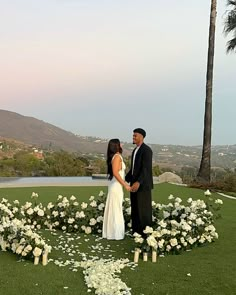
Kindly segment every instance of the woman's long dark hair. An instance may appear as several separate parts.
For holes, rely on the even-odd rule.
[[[108,144],[107,153],[107,170],[108,178],[110,181],[113,177],[112,164],[112,159],[113,157],[117,152],[122,153],[122,149],[120,144],[120,140],[118,139],[111,139]]]

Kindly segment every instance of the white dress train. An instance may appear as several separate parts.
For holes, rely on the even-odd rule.
[[[103,226],[102,237],[111,240],[119,240],[124,239],[125,231],[125,227],[123,213],[122,205],[124,196],[123,189],[122,185],[118,182],[114,176],[113,177],[108,186],[108,191],[104,213]],[[125,165],[123,159],[120,155],[122,162],[122,167],[119,173],[122,179],[126,178],[125,177]]]

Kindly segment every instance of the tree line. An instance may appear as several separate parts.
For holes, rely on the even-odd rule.
[[[90,176],[93,174],[106,174],[107,170],[106,159],[100,156],[82,156],[75,153],[70,153],[66,151],[62,150],[61,151],[45,152],[43,159],[39,159],[32,153],[28,151],[20,151],[14,154],[12,158],[6,157],[0,160],[0,177],[20,177],[43,176]],[[161,172],[159,166],[155,165],[153,168],[153,175],[158,176]],[[130,157],[126,157],[124,160],[128,170],[130,166]]]

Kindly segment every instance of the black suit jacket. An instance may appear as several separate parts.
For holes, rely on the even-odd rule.
[[[137,181],[140,183],[140,187],[139,187],[138,191],[150,191],[153,187],[152,165],[152,152],[151,148],[144,143],[139,147],[139,148],[136,154],[135,159],[133,173],[132,172],[133,162],[133,158],[135,149],[133,150],[131,160],[131,167],[125,178],[126,181],[131,185]]]

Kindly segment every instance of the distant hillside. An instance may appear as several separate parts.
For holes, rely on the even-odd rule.
[[[106,153],[107,145],[108,144],[107,140],[93,137],[83,137],[79,136],[38,119],[21,115],[10,111],[0,110],[0,141],[4,140],[4,138],[8,139],[19,147],[19,145],[35,145],[35,147],[43,149],[58,150],[62,149],[69,152],[77,152],[83,154],[92,154],[96,156],[99,156]],[[175,171],[180,171],[182,167],[193,167],[198,170],[200,164],[202,148],[201,146],[160,145],[156,144],[150,144],[153,151],[153,155],[154,165],[158,164],[162,168],[170,168]],[[212,168],[236,169],[236,145],[212,146]],[[130,155],[134,147],[132,143],[125,143],[123,146],[123,153],[125,156]]]
[[[90,137],[81,137],[38,119],[31,117],[24,116],[17,113],[4,110],[0,110],[0,136],[3,138],[9,138],[23,142],[26,144],[35,145],[43,149],[48,149],[57,150],[62,149],[66,150],[70,152],[91,153],[105,153],[107,146],[107,141],[100,140],[96,138]]]

